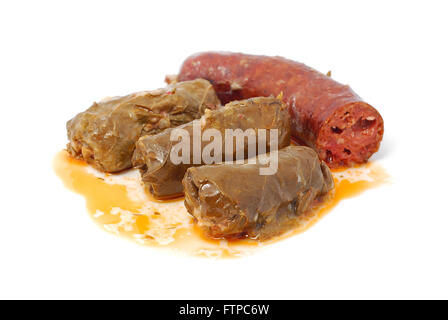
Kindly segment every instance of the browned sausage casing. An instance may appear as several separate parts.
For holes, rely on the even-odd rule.
[[[178,79],[182,81],[203,78],[209,80],[213,85],[222,103],[259,96],[277,95],[283,92],[283,101],[288,104],[291,117],[291,127],[293,137],[313,148],[318,152],[320,158],[325,161],[330,167],[351,166],[355,164],[366,162],[372,154],[378,150],[383,134],[384,128],[383,119],[376,109],[364,102],[349,86],[340,84],[329,77],[303,64],[280,57],[257,56],[238,53],[206,52],[190,56],[182,65]]]

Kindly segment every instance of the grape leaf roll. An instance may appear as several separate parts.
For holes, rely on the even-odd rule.
[[[278,99],[271,97],[261,97],[232,102],[219,109],[205,112],[204,116],[200,119],[176,128],[170,128],[156,135],[144,136],[137,141],[136,148],[133,158],[133,165],[140,169],[143,181],[152,195],[158,198],[165,198],[177,196],[183,193],[182,180],[186,171],[190,167],[204,164],[203,158],[198,162],[194,163],[193,152],[189,155],[189,163],[174,163],[169,155],[177,142],[173,142],[170,137],[174,130],[184,129],[189,136],[193,137],[194,123],[200,126],[200,135],[204,138],[204,133],[209,129],[215,129],[221,134],[221,138],[225,140],[225,132],[229,129],[240,129],[244,131],[252,128],[257,140],[261,129],[266,129],[266,148],[264,152],[270,151],[271,129],[277,129],[278,135],[277,144],[280,149],[290,144],[290,120],[287,106]],[[244,156],[248,156],[248,139],[246,139],[242,149]],[[208,141],[200,141],[202,151],[208,145]],[[236,146],[231,151],[231,156],[238,156]],[[224,161],[225,152],[221,153],[217,162]],[[193,151],[193,139],[191,139],[191,151]],[[258,154],[259,148],[254,155]],[[220,141],[224,145],[224,141]]]
[[[68,153],[77,158],[83,159],[101,171],[110,172],[117,172],[131,167],[131,160],[137,139],[142,135],[155,134],[169,127],[175,127],[201,117],[206,108],[213,108],[221,104],[210,83],[202,78],[191,81],[179,82],[157,90],[140,92],[121,97],[108,98],[94,104],[87,110],[77,115],[67,123],[67,130],[69,142],[67,146]]]
[[[308,210],[316,199],[324,197],[334,186],[332,175],[327,165],[321,160],[312,148],[300,146],[289,146],[277,152],[278,160],[278,169],[276,173],[271,175],[260,175],[259,171],[264,165],[258,155],[256,164],[237,164],[232,162],[188,168],[183,181],[185,192],[185,206],[198,225],[209,237],[235,239],[248,237],[261,240],[265,240],[290,230],[297,225],[298,218]]]

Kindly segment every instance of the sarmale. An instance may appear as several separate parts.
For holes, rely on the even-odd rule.
[[[221,105],[210,83],[205,80],[199,79],[193,81],[179,82],[161,89],[136,93],[121,97],[109,98],[94,104],[87,110],[77,115],[67,123],[67,129],[69,142],[67,146],[68,152],[74,157],[83,159],[101,171],[110,172],[117,172],[131,167],[131,160],[137,139],[142,135],[155,134],[167,128],[178,126],[198,118],[203,114],[206,108],[212,109]]]
[[[298,146],[289,146],[277,152],[278,160],[278,169],[276,173],[271,175],[260,175],[260,168],[266,166],[259,155],[255,164],[248,163],[244,164],[226,163],[189,168],[183,180],[185,191],[185,205],[199,226],[209,237],[234,239],[247,237],[265,240],[288,231],[297,226],[300,216],[312,207],[314,201],[325,196],[334,186],[332,175],[325,163],[320,161],[315,151],[311,148]]]
[[[156,135],[141,137],[136,144],[136,148],[133,158],[133,165],[140,169],[143,181],[151,193],[158,198],[164,198],[177,196],[183,193],[182,180],[187,169],[192,166],[197,166],[206,163],[200,154],[198,163],[194,163],[193,152],[194,122],[176,128],[168,129]],[[271,130],[276,128],[278,136],[277,142],[278,148],[282,148],[290,144],[290,118],[286,105],[278,99],[270,97],[262,97],[232,102],[217,110],[207,111],[203,117],[196,122],[199,127],[201,137],[209,129],[215,129],[220,133],[222,149],[217,163],[225,161],[225,129],[240,129],[244,132],[248,129],[253,129],[256,144],[263,143],[266,147],[265,152],[270,150]],[[189,163],[173,163],[170,154],[176,143],[170,140],[171,132],[178,129],[184,129],[190,138],[190,146]],[[249,139],[245,138],[241,148],[237,148],[237,142],[235,138],[233,148],[228,150],[231,158],[239,156],[237,150],[243,154],[243,160],[248,154]],[[266,129],[266,139],[262,141],[258,138],[260,129]],[[209,141],[200,141],[202,151],[208,145]],[[257,145],[254,156],[260,150]]]

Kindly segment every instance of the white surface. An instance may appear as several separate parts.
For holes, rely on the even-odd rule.
[[[1,169],[0,258],[0,298],[448,298],[448,244],[447,175],[446,171],[448,111],[447,84],[447,4],[443,1],[426,2],[400,1],[345,2],[335,1],[303,3],[278,1],[259,1],[105,2],[89,1],[5,1],[0,4]],[[367,101],[378,108],[385,120],[385,136],[381,151],[375,156],[392,176],[393,184],[367,192],[360,197],[344,202],[306,233],[276,244],[248,258],[232,260],[211,260],[186,257],[141,246],[102,231],[91,220],[86,211],[83,198],[66,189],[52,171],[52,158],[66,143],[65,122],[100,98],[163,86],[164,74],[176,73],[183,60],[192,53],[206,50],[225,50],[259,54],[280,55],[303,62],[323,72],[331,70],[334,79],[349,84]]]

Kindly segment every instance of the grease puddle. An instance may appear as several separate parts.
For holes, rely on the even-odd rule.
[[[249,255],[258,248],[304,231],[310,227],[337,205],[340,201],[360,194],[366,190],[376,187],[387,182],[388,176],[382,167],[374,163],[370,163],[355,168],[333,171],[333,175],[335,182],[335,188],[329,198],[307,214],[301,217],[295,230],[272,240],[261,242],[253,240],[244,240],[234,241],[207,239],[193,223],[192,218],[184,207],[182,198],[168,201],[156,201],[145,190],[141,182],[139,173],[135,168],[120,174],[107,174],[97,171],[83,161],[74,159],[64,150],[58,153],[54,160],[54,170],[61,179],[66,187],[79,194],[85,198],[88,212],[96,223],[108,231],[131,239],[144,245],[168,248],[181,251],[192,255],[210,257],[237,257]]]

